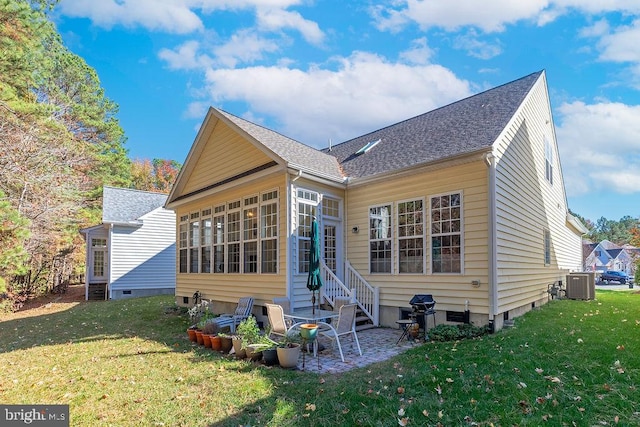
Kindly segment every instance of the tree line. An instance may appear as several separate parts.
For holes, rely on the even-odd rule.
[[[103,185],[168,193],[180,167],[176,161],[161,159],[130,160],[125,147],[126,138],[117,118],[118,105],[107,97],[95,70],[66,47],[48,15],[59,0],[0,0],[0,310],[10,309],[32,295],[51,290],[53,284],[82,271],[84,267],[84,242],[78,230],[101,222],[101,199]]]

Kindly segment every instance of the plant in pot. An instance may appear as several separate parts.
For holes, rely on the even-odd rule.
[[[286,369],[293,369],[297,367],[297,365],[301,350],[301,341],[300,332],[296,330],[289,330],[278,344],[277,349],[277,354],[280,366]]]
[[[224,353],[228,353],[232,350],[233,346],[233,337],[230,335],[226,333],[221,332],[217,334],[220,339],[221,343],[221,348],[220,350]]]
[[[262,356],[261,351],[256,351],[254,345],[259,343],[261,337],[260,330],[255,317],[251,316],[241,321],[236,329],[236,333],[240,339],[241,343],[241,349],[246,352],[246,356],[254,360],[259,360]]]
[[[210,320],[206,322],[203,328],[203,336],[207,337],[208,335],[210,341],[212,350],[218,351],[222,350],[222,340],[219,334],[219,325]],[[206,340],[205,345],[206,347]]]
[[[197,324],[196,335],[198,344],[204,345],[210,347],[210,339],[208,346],[205,343],[205,328],[208,323],[212,319],[216,317],[214,313],[209,310],[208,304],[201,315]]]

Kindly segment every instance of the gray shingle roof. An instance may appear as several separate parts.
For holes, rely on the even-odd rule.
[[[130,189],[117,188],[104,186],[103,191],[103,215],[102,219],[103,223],[123,223],[135,221],[146,214],[158,208],[163,206],[167,198],[166,194],[155,193]]]
[[[223,110],[214,109],[230,121],[243,130],[287,163],[287,165],[324,176],[337,181],[342,181],[343,177],[338,163],[335,157],[326,154],[321,151],[294,140],[274,131],[240,118]]]
[[[337,158],[346,175],[353,178],[363,178],[432,162],[491,147],[542,73],[541,71],[415,117],[339,144],[323,151]],[[368,143],[379,139],[382,140],[368,152],[359,155],[355,153]]]

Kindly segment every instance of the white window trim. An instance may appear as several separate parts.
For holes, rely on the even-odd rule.
[[[395,236],[396,228],[395,222],[394,207],[394,202],[381,202],[367,207],[366,222],[367,244],[367,255],[368,259],[367,268],[369,274],[376,275],[392,275],[396,274],[396,268],[395,270],[397,254],[396,256]],[[390,272],[371,272],[371,266],[372,259],[371,256],[371,241],[372,241],[370,233],[370,219],[371,209],[374,208],[384,207],[389,205],[390,211],[390,227],[392,235],[389,239],[391,243],[391,253]],[[375,239],[379,241],[383,239]]]
[[[454,190],[450,191],[435,194],[431,194],[427,196],[428,204],[428,243],[427,241],[428,253],[428,274],[433,275],[441,275],[460,276],[465,274],[464,262],[465,246],[465,226],[464,203],[464,194],[463,190]],[[460,194],[460,268],[460,272],[434,272],[433,269],[432,258],[433,254],[432,241],[433,235],[432,231],[431,200],[434,197],[439,197],[452,194]]]
[[[301,241],[306,241],[310,239],[299,235],[300,219],[300,213],[299,206],[301,203],[312,207],[312,211],[315,211],[315,216],[320,228],[321,216],[319,212],[321,209],[321,204],[322,198],[319,192],[302,187],[295,187],[293,192],[295,196],[295,216],[294,214],[295,222],[295,246],[294,250],[295,258],[295,266],[294,270],[296,275],[304,275],[309,273],[300,270],[300,262],[301,264],[300,251]],[[310,195],[315,195],[316,200],[315,201],[310,198],[301,197],[298,193],[301,191]]]
[[[398,275],[424,275],[427,271],[427,255],[426,251],[428,246],[426,241],[427,231],[427,225],[425,221],[428,216],[427,205],[424,197],[416,197],[397,201],[395,205],[395,215],[392,220],[392,224],[395,220],[394,228],[395,226],[395,236],[394,240],[396,245],[392,244],[392,250],[397,247],[397,253],[392,252],[392,257],[396,257],[395,267]],[[399,205],[403,203],[412,202],[416,201],[422,201],[422,235],[413,235],[415,236],[401,238],[399,231],[400,226],[399,221],[400,212],[399,211]],[[422,262],[422,272],[408,273],[404,273],[400,271],[400,241],[413,239],[422,237],[422,249],[423,253]]]

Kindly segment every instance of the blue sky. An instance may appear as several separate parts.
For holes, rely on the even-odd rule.
[[[319,148],[369,132],[540,70],[546,70],[568,202],[573,211],[594,222],[601,217],[617,220],[626,215],[640,218],[640,2],[636,0],[455,0],[325,1],[282,0],[61,0],[52,16],[67,46],[97,71],[108,97],[120,106],[118,118],[126,133],[129,156],[135,159],[166,158],[183,163],[210,104]]]

